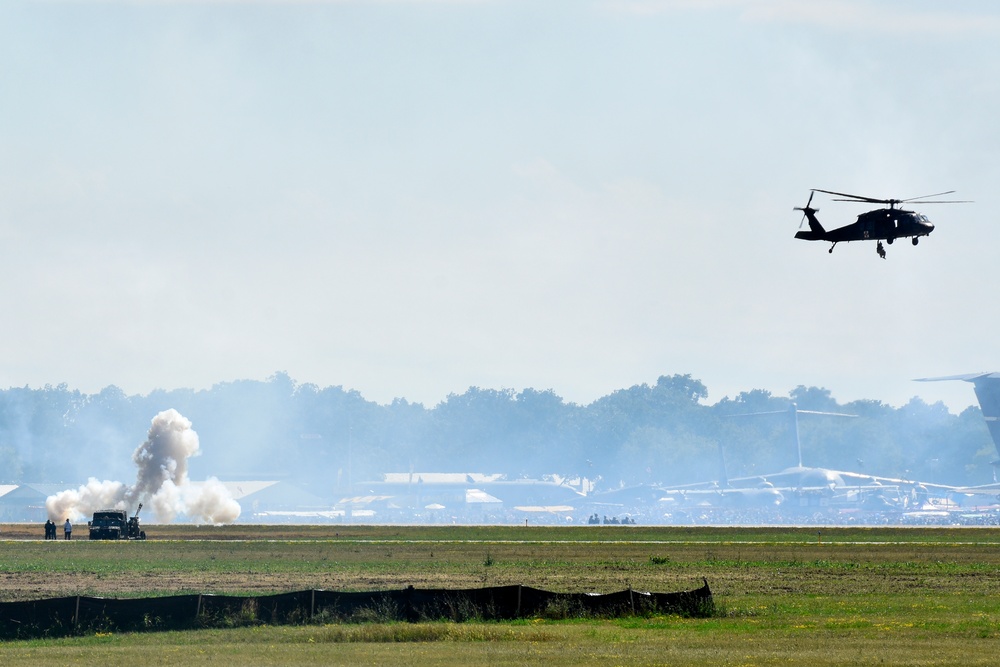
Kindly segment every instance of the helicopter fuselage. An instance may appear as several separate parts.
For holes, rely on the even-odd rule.
[[[860,214],[854,223],[826,232],[824,240],[832,242],[845,242],[865,240],[885,240],[890,244],[897,238],[911,237],[915,238],[928,235],[934,230],[934,226],[924,214],[893,208],[883,208]]]
[[[880,241],[884,240],[890,244],[897,238],[912,237],[913,245],[917,245],[919,237],[929,235],[935,227],[927,217],[922,214],[893,207],[873,210],[859,215],[856,222],[829,231],[824,228],[815,216],[816,210],[807,205],[803,209],[811,230],[798,232],[794,238],[805,240],[817,240],[830,242],[834,245],[843,242],[875,240]],[[884,255],[880,245],[879,253]]]

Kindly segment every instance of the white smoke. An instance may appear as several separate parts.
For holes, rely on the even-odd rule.
[[[133,454],[132,458],[138,469],[136,483],[129,491],[130,499],[134,500],[155,495],[167,480],[179,487],[187,483],[187,463],[189,458],[200,454],[200,445],[198,435],[192,428],[192,423],[173,408],[160,413],[154,417],[146,441],[137,448]]]
[[[68,518],[74,521],[80,521],[83,517],[92,515],[93,511],[106,508],[125,509],[125,501],[126,487],[122,482],[104,481],[99,481],[95,478],[90,478],[87,483],[74,490],[65,490],[47,498],[46,507],[49,518],[57,523],[61,523]]]
[[[179,487],[169,480],[166,480],[156,493],[151,497],[150,502],[152,510],[157,517],[164,523],[171,523],[175,519],[177,515],[184,512],[185,506],[181,496]]]
[[[181,494],[185,505],[185,513],[189,516],[197,516],[202,518],[205,522],[217,525],[231,523],[239,517],[241,510],[239,503],[233,499],[227,488],[215,478],[211,478],[197,487],[190,487],[183,489]]]
[[[231,523],[241,514],[241,508],[238,502],[232,498],[227,488],[214,477],[203,483],[190,483],[179,485],[170,480],[165,481],[157,492],[151,497],[150,502],[154,512],[161,522],[167,523],[172,522],[177,515],[182,514],[215,525]]]
[[[213,478],[202,484],[191,484],[187,477],[188,459],[201,453],[199,439],[190,421],[172,408],[158,414],[153,418],[147,440],[136,449],[132,458],[137,467],[136,483],[129,488],[120,482],[90,480],[78,489],[63,491],[45,500],[49,519],[59,522],[67,518],[77,521],[92,515],[94,511],[107,508],[125,509],[137,506],[137,502],[148,502],[158,522],[170,523],[180,514],[200,522],[217,524],[234,522],[241,512],[240,506],[231,496],[225,486]]]

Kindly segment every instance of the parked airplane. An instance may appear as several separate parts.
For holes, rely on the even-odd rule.
[[[363,482],[357,485],[370,493],[394,497],[408,506],[422,507],[431,502],[451,507],[464,505],[471,492],[478,492],[480,501],[503,503],[508,506],[575,506],[585,499],[584,493],[563,481],[528,479],[507,480],[504,475],[471,473],[437,473],[416,472],[412,473],[384,473],[382,479]]]
[[[742,417],[775,414],[787,414],[790,421],[789,428],[793,436],[797,462],[794,466],[772,473],[729,479],[726,472],[724,454],[720,444],[721,472],[719,481],[676,486],[663,490],[666,497],[679,501],[711,502],[715,499],[726,505],[742,504],[748,506],[779,505],[790,495],[798,496],[806,505],[817,504],[837,498],[858,504],[866,497],[891,497],[893,501],[910,506],[922,502],[932,491],[943,495],[953,491],[955,487],[912,480],[808,466],[803,465],[798,423],[800,414],[852,417],[857,415],[800,410],[793,402],[787,410],[733,416]]]
[[[989,431],[998,454],[1000,457],[1000,372],[987,373],[983,372],[931,378],[921,378],[916,381],[933,381],[961,380],[972,382]]]
[[[934,381],[961,380],[973,383],[974,389],[990,434],[997,452],[1000,457],[1000,372],[986,373],[982,372],[940,377],[928,378],[920,378],[916,381]],[[1000,484],[996,483],[985,485],[962,487],[955,490],[961,493],[1000,495]],[[992,461],[994,468],[994,479],[996,479],[996,467],[1000,465],[1000,459]]]

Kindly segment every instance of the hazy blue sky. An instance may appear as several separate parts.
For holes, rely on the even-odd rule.
[[[689,373],[707,384],[710,402],[758,387],[782,396],[798,384],[827,387],[840,402],[869,397],[899,406],[915,395],[959,409],[976,401],[969,383],[913,384],[912,378],[1000,368],[997,186],[1000,181],[1000,6],[994,2],[654,0],[492,1],[3,1],[0,20],[0,387],[65,383],[88,393],[113,383],[131,394],[288,373],[297,381],[354,388],[378,403],[401,397],[430,406],[469,387],[550,389],[579,404],[664,374]],[[883,197],[909,197],[952,189],[975,204],[919,207],[938,227],[916,247],[898,241],[882,262],[871,244],[828,245],[793,239],[812,187]],[[847,224],[867,208],[817,195],[818,217],[829,226]]]

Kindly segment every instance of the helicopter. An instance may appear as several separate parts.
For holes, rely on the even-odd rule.
[[[935,228],[926,215],[896,207],[912,202],[923,204],[954,203],[970,203],[965,201],[947,200],[923,201],[930,197],[940,197],[955,192],[950,191],[904,199],[884,199],[817,189],[812,189],[807,204],[803,207],[796,207],[792,210],[804,212],[799,227],[808,219],[810,230],[796,232],[795,238],[806,240],[819,240],[831,242],[830,254],[838,242],[877,240],[877,251],[880,257],[885,258],[885,251],[882,240],[891,245],[895,239],[911,237],[913,246],[917,245],[921,236],[928,236]],[[881,208],[860,214],[855,222],[833,230],[825,230],[814,214],[819,210],[811,207],[811,202],[816,192],[837,196],[833,201],[844,201],[858,203],[886,204],[889,208]]]

